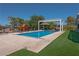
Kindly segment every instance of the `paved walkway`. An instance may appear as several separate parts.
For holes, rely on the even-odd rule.
[[[56,33],[42,37],[41,38],[42,40],[38,42],[34,45],[28,47],[27,49],[33,52],[38,53],[43,49],[49,44],[62,34],[65,32],[56,32]]]
[[[13,34],[9,33],[11,34],[4,34],[0,35],[0,55],[7,55],[19,50],[25,48],[33,52],[38,53],[39,52],[49,44],[64,32],[57,32],[53,34],[52,34],[42,37],[41,38],[41,39],[32,38],[30,37],[20,36]]]
[[[7,55],[12,53],[16,51],[24,48],[29,45],[31,44],[29,43],[34,44],[40,40],[38,40],[33,38],[25,37],[18,36],[10,34],[5,34],[7,35],[0,35],[0,55]]]

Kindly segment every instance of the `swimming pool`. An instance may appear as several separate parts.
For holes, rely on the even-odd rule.
[[[27,33],[17,34],[23,36],[28,36],[32,37],[39,38],[46,35],[51,34],[56,31],[46,30],[44,31],[31,32]]]

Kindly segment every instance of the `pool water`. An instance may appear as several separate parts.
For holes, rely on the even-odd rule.
[[[32,37],[39,38],[46,35],[51,34],[55,31],[47,30],[46,30],[44,31],[32,32],[19,34],[18,35],[24,36],[28,36]]]

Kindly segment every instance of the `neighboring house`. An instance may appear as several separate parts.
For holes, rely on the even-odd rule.
[[[24,31],[28,31],[29,29],[28,25],[24,24],[20,27],[23,29],[20,30]]]
[[[16,27],[21,31],[27,31],[31,28],[27,25],[25,24],[21,24],[23,25]]]

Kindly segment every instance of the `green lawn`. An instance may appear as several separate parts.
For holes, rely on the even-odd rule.
[[[20,50],[14,53],[10,54],[12,56],[69,56],[74,55],[75,56],[79,55],[79,43],[73,42],[75,41],[70,40],[70,37],[68,37],[73,35],[69,35],[73,33],[68,31],[67,31],[59,37],[50,44],[40,52],[38,53],[34,53],[25,49]],[[75,31],[74,33],[76,34]],[[77,33],[77,35],[78,35],[78,34]],[[68,40],[68,38],[69,38],[69,39]]]

